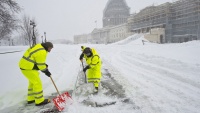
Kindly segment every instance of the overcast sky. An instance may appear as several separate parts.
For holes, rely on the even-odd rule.
[[[66,39],[74,41],[73,40],[73,35],[87,34],[91,32],[96,26],[95,21],[97,21],[97,28],[102,28],[102,23],[103,11],[105,7],[108,0],[16,0],[23,9],[21,15],[25,14],[36,20],[37,24],[37,29],[39,30],[40,36],[40,37],[45,34],[43,33],[46,32],[47,39]],[[126,0],[127,4],[130,8],[131,15],[134,12],[138,12],[145,7],[153,4],[158,5],[167,2],[171,2],[175,0]]]

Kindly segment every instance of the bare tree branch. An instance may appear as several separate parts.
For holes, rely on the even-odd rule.
[[[28,43],[30,46],[32,42],[33,30],[32,26],[30,24],[30,20],[31,20],[35,23],[36,23],[34,19],[30,19],[30,17],[26,15],[25,14],[22,18],[22,25],[20,27],[22,36],[23,36],[24,41],[28,41]],[[34,32],[36,37],[40,36],[39,35],[38,31],[35,27],[34,30]]]
[[[15,30],[19,27],[17,25],[18,21],[15,16],[14,14],[20,12],[21,8],[19,7],[18,3],[12,0],[0,0],[0,40],[4,38],[9,38],[11,35],[13,30]]]

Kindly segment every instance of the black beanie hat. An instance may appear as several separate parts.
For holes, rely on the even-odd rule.
[[[44,43],[48,49],[50,47],[53,48],[53,44],[50,42],[46,42]]]
[[[41,44],[45,49],[47,52],[49,47],[53,48],[53,44],[50,42],[46,42]]]
[[[85,54],[91,53],[91,51],[89,47],[86,47],[83,52]]]

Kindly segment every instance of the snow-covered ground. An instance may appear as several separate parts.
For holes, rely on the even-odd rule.
[[[144,46],[142,43],[143,37],[138,38],[137,34],[127,41],[127,39],[119,43],[104,45],[86,45],[84,46],[94,47],[99,53],[103,63],[103,68],[107,68],[115,78],[123,87],[126,93],[135,103],[141,113],[199,113],[200,109],[200,41],[194,41],[178,44],[158,44],[146,42]],[[27,85],[28,83],[26,79],[21,73],[18,66],[18,62],[27,48],[28,47],[18,46],[11,47],[7,46],[0,46],[0,53],[11,51],[21,51],[13,53],[0,54],[0,65],[1,69],[0,80],[0,112],[10,107],[18,104],[25,100],[27,92]],[[48,55],[47,60],[47,64],[49,65],[49,69],[57,86],[60,91],[73,90],[77,76],[82,67],[79,60],[79,56],[81,52],[80,45],[69,45],[55,44],[55,46]],[[85,106],[75,101],[72,105],[68,106],[64,112],[73,113],[135,113],[139,111],[123,105],[113,105],[100,108],[96,108]],[[56,92],[51,80],[42,73],[41,74],[41,78],[43,82],[44,95],[49,95]],[[108,99],[103,97],[98,100]]]

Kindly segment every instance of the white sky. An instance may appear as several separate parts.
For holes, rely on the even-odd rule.
[[[48,33],[46,35],[48,39],[59,39],[63,38],[71,40],[73,40],[73,36],[76,35],[90,33],[96,26],[95,22],[97,19],[97,26],[98,28],[102,28],[102,21],[103,11],[105,7],[108,0],[16,0],[19,4],[24,10],[22,11],[22,15],[24,14],[28,15],[36,20],[38,29],[41,37],[44,33],[44,32]],[[126,0],[126,1],[128,5],[131,9],[131,13],[136,12],[137,12],[145,7],[153,4],[158,5],[167,2],[171,2],[175,0]]]

